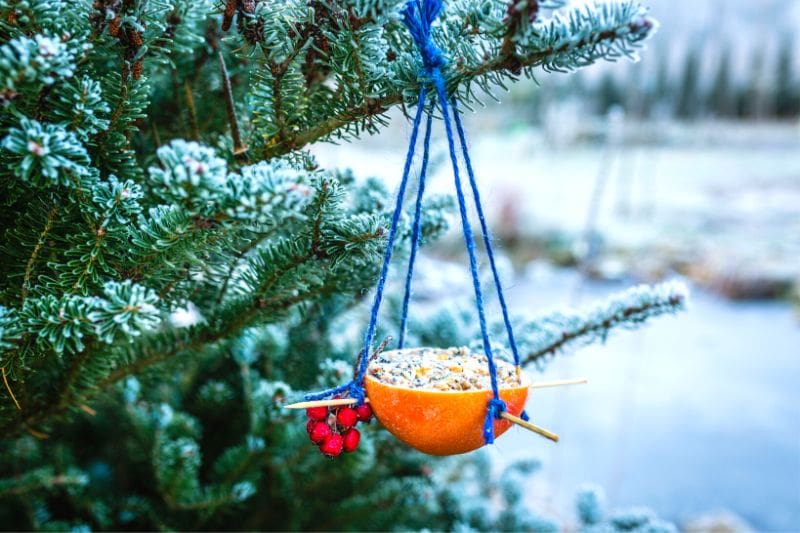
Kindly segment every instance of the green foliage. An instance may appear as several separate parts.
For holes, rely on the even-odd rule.
[[[374,529],[407,528],[552,529],[552,522],[529,515],[511,478],[531,468],[517,465],[487,490],[501,491],[506,510],[481,518],[481,509],[460,504],[456,484],[430,470],[429,461],[377,428],[366,429],[361,451],[330,463],[308,444],[301,416],[280,408],[290,396],[347,379],[361,336],[350,327],[378,273],[392,193],[376,180],[358,180],[349,172],[320,169],[303,149],[312,142],[378,131],[389,108],[416,99],[418,55],[399,20],[400,0],[354,0],[330,4],[303,0],[214,2],[206,0],[0,0],[0,254],[0,522],[11,529]],[[623,2],[546,18],[538,10],[557,3],[453,1],[434,33],[448,56],[448,89],[469,101],[476,86],[487,92],[534,69],[569,70],[600,60],[629,56],[655,26],[637,3]],[[443,345],[471,341],[475,324],[443,311],[411,334]],[[423,208],[423,239],[430,242],[446,231],[452,199],[432,196]],[[611,314],[615,325],[632,324],[670,307],[640,297],[645,309],[632,316]],[[591,338],[606,326],[574,317],[575,337]],[[405,215],[397,248],[405,251],[410,233],[410,217]],[[539,350],[548,350],[548,335],[530,333]],[[455,476],[465,486],[481,477]]]
[[[7,98],[16,96],[26,89],[37,89],[43,86],[51,86],[58,80],[72,77],[75,71],[75,55],[59,38],[40,34],[31,37],[23,36],[8,41],[0,50],[0,81],[3,85],[3,91]]]
[[[19,128],[11,128],[2,142],[2,148],[9,154],[13,154],[8,163],[17,178],[31,182],[35,185],[41,185],[47,182],[56,185],[71,186],[75,179],[89,174],[89,157],[85,149],[75,134],[56,124],[44,124],[21,116]]]
[[[653,512],[645,508],[636,508],[617,510],[607,514],[604,503],[605,498],[601,489],[594,487],[585,487],[576,495],[576,509],[581,526],[580,531],[587,533],[613,533],[624,532],[647,533],[674,533],[678,530],[673,524],[657,518]]]

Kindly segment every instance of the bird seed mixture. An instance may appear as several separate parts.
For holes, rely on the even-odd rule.
[[[382,352],[369,362],[368,374],[386,384],[403,387],[441,391],[491,390],[487,358],[484,353],[473,353],[466,347],[444,349],[434,348],[415,348]],[[515,366],[508,362],[495,359],[499,388],[520,386]]]

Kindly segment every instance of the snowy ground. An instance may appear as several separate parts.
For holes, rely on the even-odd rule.
[[[800,391],[800,324],[789,304],[778,302],[735,303],[694,286],[691,309],[677,318],[661,318],[639,332],[621,332],[602,345],[559,358],[547,368],[547,378],[588,376],[589,386],[538,392],[528,404],[535,420],[563,436],[558,446],[515,429],[487,451],[500,464],[515,458],[532,456],[544,459],[544,470],[531,479],[528,495],[531,505],[569,523],[572,519],[572,497],[581,483],[594,482],[606,488],[610,507],[646,505],[678,523],[715,509],[730,509],[759,530],[800,531]],[[557,132],[534,129],[517,120],[492,114],[467,126],[475,140],[472,151],[486,206],[496,233],[521,236],[522,248],[537,236],[554,231],[578,237],[585,232],[591,198],[599,176],[606,176],[595,225],[606,241],[603,263],[626,281],[602,283],[583,279],[573,271],[518,263],[518,277],[509,290],[511,308],[521,313],[538,313],[547,308],[587,303],[630,284],[632,278],[671,276],[675,268],[713,289],[730,276],[800,280],[800,126],[701,125],[692,129],[669,124],[636,131],[634,136],[648,141],[629,145],[630,131],[617,131],[619,143],[573,144],[557,116]],[[350,145],[317,147],[315,151],[323,167],[352,167],[358,176],[375,175],[394,185],[399,177],[408,131],[402,123],[381,136]],[[436,146],[437,169],[430,190],[449,193],[452,179],[445,169],[442,139]],[[468,294],[467,285],[447,288],[445,294]],[[463,285],[468,279],[447,275],[447,282]]]

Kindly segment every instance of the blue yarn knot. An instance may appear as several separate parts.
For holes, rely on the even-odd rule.
[[[420,48],[420,53],[423,59],[423,63],[428,71],[438,70],[446,64],[446,60],[442,53],[441,49],[430,39]]]
[[[360,405],[364,403],[365,397],[365,392],[363,386],[362,386],[354,380],[348,387],[348,393],[351,398],[356,400],[356,405]]]
[[[403,10],[404,22],[420,52],[425,69],[428,74],[432,74],[441,69],[447,62],[441,50],[431,38],[431,25],[442,9],[442,0],[409,0]]]
[[[488,403],[486,416],[483,431],[483,436],[486,444],[492,444],[494,441],[494,437],[493,424],[495,419],[501,419],[501,414],[507,410],[507,405],[502,399],[496,398],[492,398]]]

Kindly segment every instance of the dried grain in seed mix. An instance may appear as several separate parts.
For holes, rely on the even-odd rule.
[[[370,361],[367,374],[382,382],[391,385],[410,388],[443,391],[487,390],[491,388],[487,357],[482,353],[472,353],[467,347],[455,347],[446,349],[434,348],[413,348],[381,352]],[[508,362],[495,359],[499,387],[512,387],[519,386],[520,382],[514,365]]]

